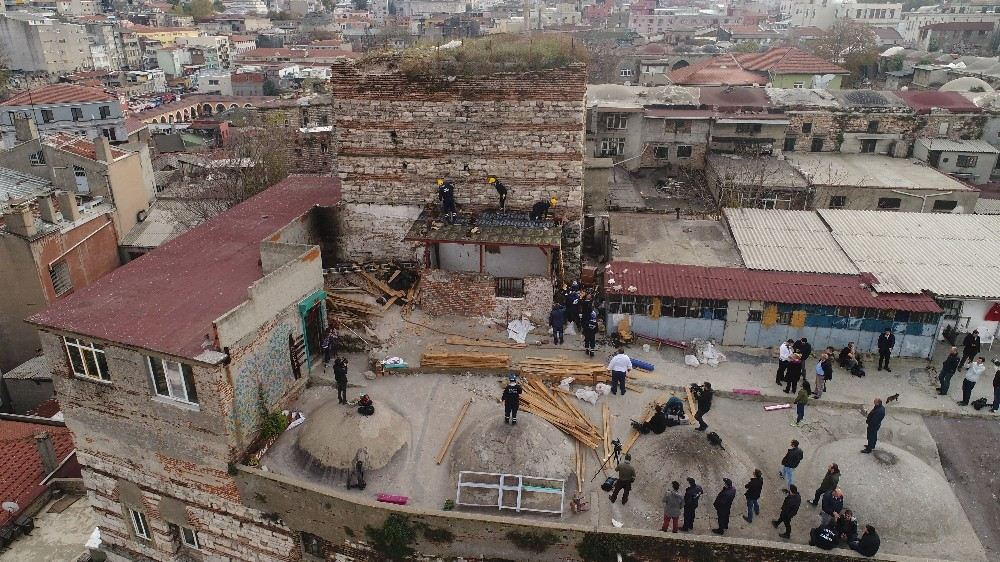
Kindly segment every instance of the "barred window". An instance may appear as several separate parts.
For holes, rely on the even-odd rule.
[[[501,298],[522,298],[525,296],[524,289],[524,280],[519,278],[496,278],[495,293],[496,297]]]

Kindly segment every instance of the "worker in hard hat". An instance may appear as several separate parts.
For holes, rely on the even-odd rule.
[[[499,208],[500,212],[505,212],[505,206],[508,190],[506,186],[495,176],[490,175],[487,180],[489,184],[493,185],[497,192],[499,197]]]
[[[441,211],[444,221],[449,224],[453,224],[456,216],[455,195],[455,188],[452,182],[440,178],[436,180],[438,187],[438,197],[441,203]]]
[[[555,206],[558,202],[557,198],[553,197],[548,201],[538,201],[533,206],[530,215],[531,220],[545,220],[549,211],[550,207]]]

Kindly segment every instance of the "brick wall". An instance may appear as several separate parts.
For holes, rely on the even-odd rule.
[[[485,316],[507,321],[518,318],[525,313],[535,320],[535,324],[546,321],[552,306],[552,282],[546,277],[529,277],[524,280],[525,297],[518,299],[496,298],[495,277],[473,273],[461,273],[434,269],[424,271],[422,277],[420,303],[422,309],[433,315],[457,314],[465,316]]]

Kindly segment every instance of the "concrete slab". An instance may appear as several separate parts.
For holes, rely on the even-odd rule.
[[[86,498],[82,498],[60,513],[48,513],[48,504],[35,519],[35,528],[30,536],[23,536],[13,543],[9,549],[0,553],[0,562],[73,562],[85,551],[84,545],[96,525],[96,518]]]
[[[647,262],[709,266],[741,266],[742,262],[734,242],[720,222],[714,220],[678,219],[672,214],[611,213],[610,219],[613,239],[616,245],[613,255],[616,260],[642,261]]]

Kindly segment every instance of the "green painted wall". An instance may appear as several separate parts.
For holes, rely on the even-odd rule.
[[[781,75],[771,75],[771,87],[776,88],[794,88],[795,82],[802,82],[805,88],[809,88],[812,84],[813,74],[783,74]],[[838,74],[826,87],[827,90],[841,90],[843,76]]]

